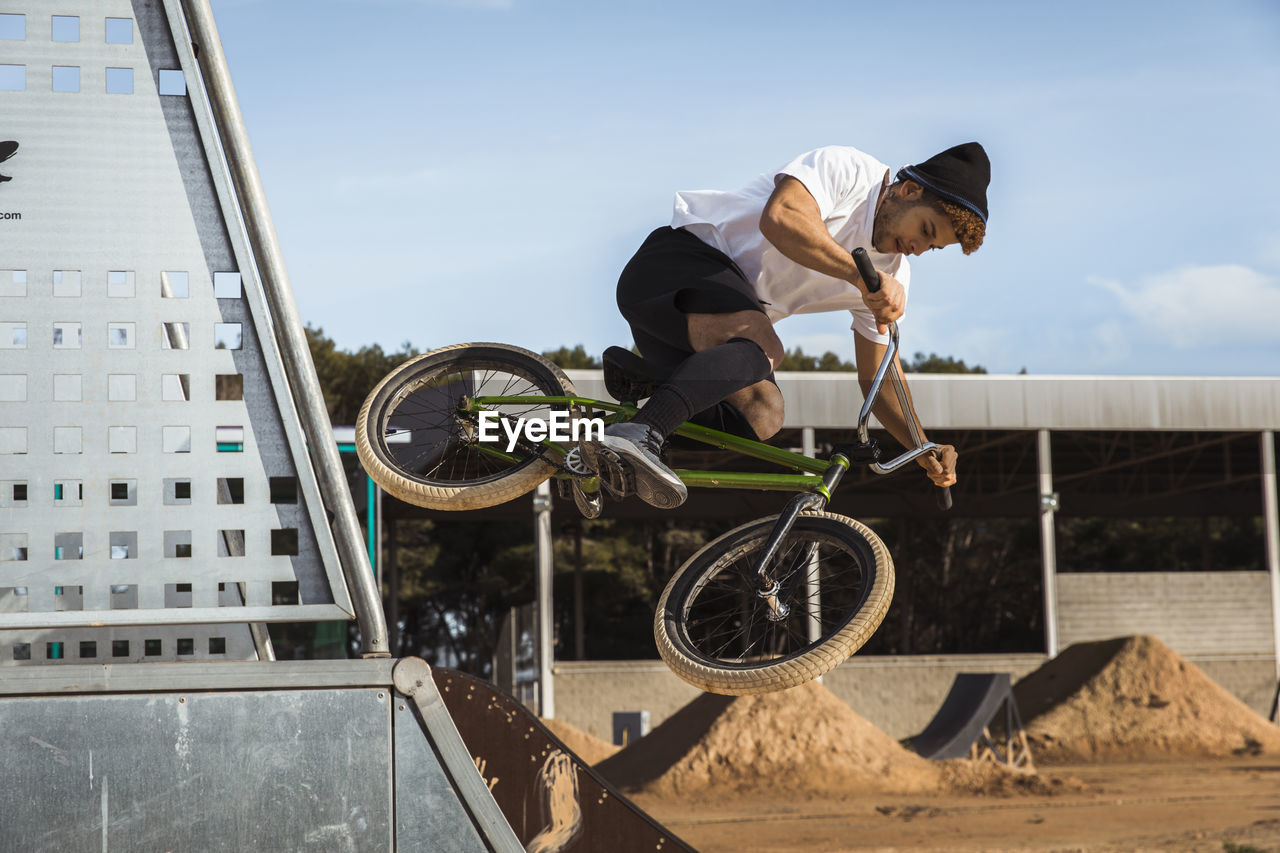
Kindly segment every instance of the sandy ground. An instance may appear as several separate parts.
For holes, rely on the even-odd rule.
[[[1085,790],[1059,792],[1049,796],[1018,794],[1007,796],[947,794],[866,794],[841,800],[820,798],[774,802],[756,797],[698,805],[638,794],[634,801],[699,851],[844,851],[848,850],[977,851],[1210,851],[1255,851],[1280,851],[1280,759],[1263,757],[1172,762],[1056,765],[1048,772],[1081,780]]]
[[[636,743],[596,764],[594,769],[682,839],[704,853],[766,851],[926,850],[935,851],[1198,851],[1225,853],[1280,852],[1280,731],[1158,640],[1140,636],[1074,645],[1014,687],[1035,762],[1035,771],[1016,772],[985,761],[928,761],[898,744],[816,682],[778,693],[736,697],[701,695]]]

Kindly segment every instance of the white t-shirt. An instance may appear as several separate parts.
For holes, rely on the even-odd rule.
[[[794,314],[849,310],[853,318],[851,328],[872,341],[888,343],[888,336],[879,334],[872,312],[866,307],[860,291],[849,282],[817,272],[787,258],[764,237],[758,225],[764,206],[782,175],[799,179],[816,200],[824,223],[835,241],[850,251],[859,246],[866,248],[875,267],[899,280],[906,296],[910,282],[909,264],[904,254],[878,254],[871,245],[875,208],[889,167],[855,148],[829,145],[803,154],[772,173],[762,174],[740,191],[683,191],[676,194],[672,227],[684,228],[729,255],[745,273],[772,322]]]

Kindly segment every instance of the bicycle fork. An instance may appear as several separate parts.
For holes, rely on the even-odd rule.
[[[791,530],[800,514],[807,511],[822,510],[826,505],[829,497],[849,467],[849,460],[842,454],[837,454],[832,457],[832,464],[823,475],[821,491],[799,494],[790,500],[777,519],[756,566],[756,596],[764,600],[769,610],[767,620],[777,622],[785,620],[791,614],[791,607],[783,599],[798,575],[799,571],[790,571],[781,581],[769,567],[784,539]],[[797,564],[808,563],[811,555],[807,549],[798,559]],[[787,581],[787,589],[783,590],[783,580]]]

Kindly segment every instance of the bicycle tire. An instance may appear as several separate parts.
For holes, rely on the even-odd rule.
[[[894,585],[893,563],[886,547],[875,533],[857,521],[834,513],[817,512],[800,514],[773,561],[792,609],[790,616],[772,624],[765,616],[768,607],[758,595],[753,563],[772,530],[777,516],[759,519],[737,527],[704,546],[680,568],[664,590],[655,613],[654,632],[659,654],[676,675],[704,691],[732,695],[767,693],[798,686],[830,671],[862,647],[882,622],[891,601]],[[817,640],[809,639],[808,588],[795,573],[803,568],[806,577],[815,577],[819,594],[814,609],[821,625]],[[811,571],[810,543],[816,543],[816,572]],[[736,612],[725,606],[736,602]]]
[[[366,398],[356,423],[356,450],[360,462],[373,481],[393,496],[416,505],[437,510],[469,510],[498,505],[528,492],[555,473],[556,466],[527,445],[516,446],[512,459],[496,459],[493,453],[480,453],[475,424],[460,413],[456,402],[463,396],[564,396],[577,394],[570,380],[554,363],[531,351],[501,343],[467,343],[441,348],[414,358],[391,371]],[[507,416],[543,416],[567,406],[510,405],[497,410]]]

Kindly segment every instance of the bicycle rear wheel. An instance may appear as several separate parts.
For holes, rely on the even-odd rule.
[[[728,532],[699,550],[674,576],[661,596],[655,618],[655,639],[662,658],[678,676],[705,691],[733,695],[774,692],[808,682],[843,662],[867,641],[886,615],[894,587],[893,563],[882,541],[868,527],[846,517],[830,513],[801,514],[776,554],[771,569],[780,586],[775,596],[789,612],[773,609],[759,591],[755,567],[777,517],[756,520]]]
[[[356,454],[370,477],[387,492],[407,502],[432,509],[463,510],[493,506],[522,495],[550,477],[557,470],[543,446],[521,440],[509,452],[506,432],[499,427],[499,442],[480,441],[478,412],[463,412],[465,400],[483,396],[524,397],[571,396],[576,393],[569,379],[556,365],[538,354],[503,343],[459,344],[432,351],[403,364],[386,376],[367,398],[356,421]],[[520,418],[549,421],[552,413],[569,409],[561,403],[524,402],[485,406],[511,426]]]

